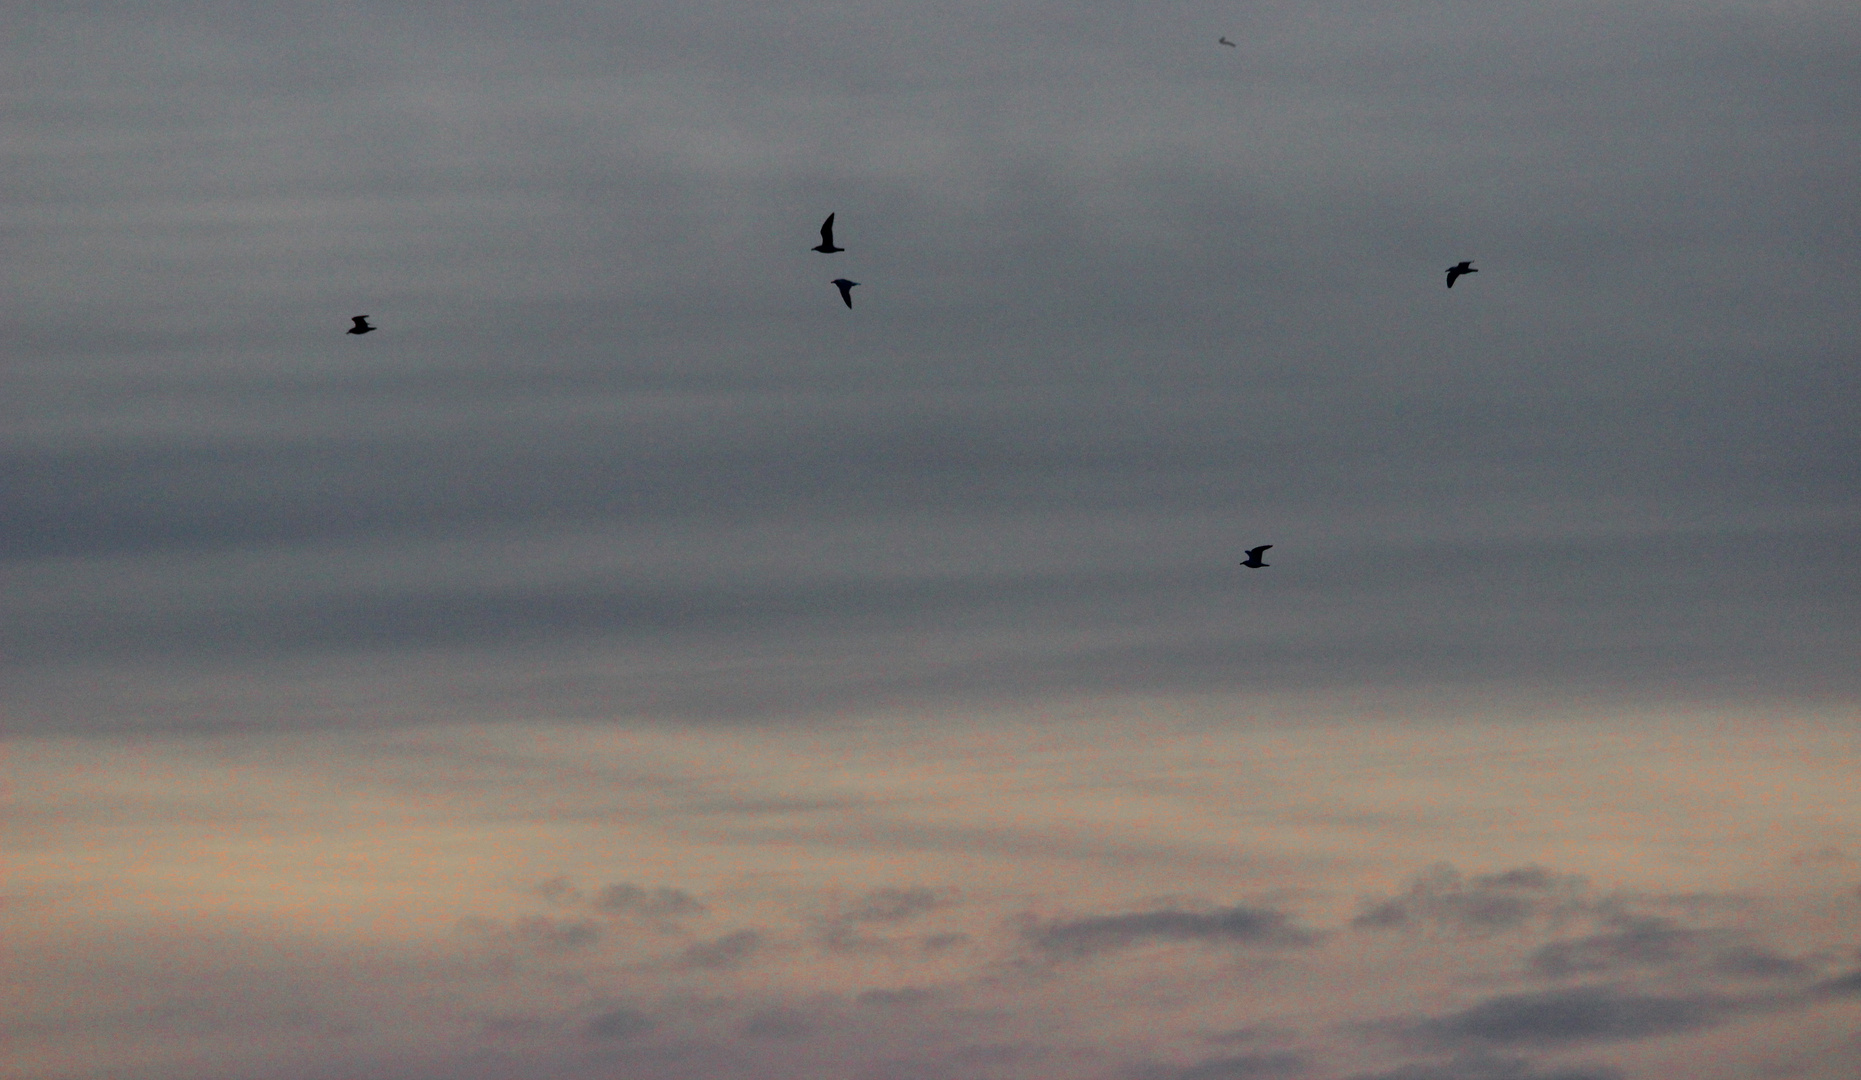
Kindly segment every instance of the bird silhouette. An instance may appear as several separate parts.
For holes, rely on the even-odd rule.
[[[345,333],[356,335],[362,335],[379,329],[368,324],[366,315],[352,317],[353,326]]]
[[[1230,47],[1237,47],[1235,43],[1229,40],[1224,35],[1218,39],[1220,44]]]
[[[1269,544],[1256,547],[1247,550],[1248,558],[1239,564],[1251,568],[1263,568],[1269,565],[1262,561],[1262,554],[1274,545]]]
[[[1448,288],[1452,288],[1456,279],[1461,275],[1480,272],[1475,268],[1473,268],[1470,261],[1462,261],[1446,270],[1446,284]]]
[[[851,289],[859,283],[842,278],[834,279],[831,283],[838,287],[840,293],[847,307],[852,308]]]
[[[822,225],[820,231],[822,243],[811,250],[823,253],[837,253],[846,249],[835,246],[833,236],[833,225],[836,215],[831,212]]]

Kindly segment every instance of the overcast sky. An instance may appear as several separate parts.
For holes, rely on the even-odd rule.
[[[0,919],[38,942],[10,961],[18,1077],[823,1077],[827,1080],[1629,1080],[1855,1076],[1861,953],[1861,656],[1861,12],[1851,2],[917,3],[170,4],[13,4],[4,14],[3,678],[19,865]],[[843,254],[810,252],[830,211]]]

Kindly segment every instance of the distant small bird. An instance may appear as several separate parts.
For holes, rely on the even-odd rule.
[[[1260,546],[1247,550],[1248,558],[1239,565],[1251,568],[1263,568],[1269,565],[1262,561],[1262,554],[1274,545],[1269,544]]]
[[[378,329],[367,322],[368,316],[364,315],[352,317],[353,326],[346,333],[354,335],[363,335]]]
[[[1237,47],[1235,43],[1229,40],[1224,35],[1218,39],[1220,44],[1230,47]]]
[[[833,236],[833,225],[836,215],[831,212],[820,228],[822,243],[811,250],[823,253],[837,253],[846,249],[835,246]]]
[[[1480,272],[1475,268],[1473,268],[1470,260],[1460,262],[1454,266],[1447,268],[1446,273],[1446,284],[1448,288],[1452,288],[1457,278],[1461,275]]]
[[[851,289],[859,283],[842,278],[834,279],[831,283],[838,287],[840,293],[847,307],[852,308]]]

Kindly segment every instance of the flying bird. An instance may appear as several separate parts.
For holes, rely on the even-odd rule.
[[[1472,266],[1470,260],[1462,261],[1446,270],[1446,284],[1448,288],[1452,288],[1456,279],[1461,275],[1480,272]]]
[[[1237,47],[1235,43],[1229,40],[1224,35],[1218,39],[1220,44],[1230,47]]]
[[[833,236],[833,225],[836,215],[831,212],[822,225],[820,231],[822,243],[811,250],[823,253],[837,253],[846,249],[835,246]]]
[[[847,307],[852,308],[851,289],[859,283],[842,278],[834,279],[831,283],[838,287],[840,293]]]
[[[353,326],[345,333],[356,335],[362,335],[378,329],[367,322],[368,316],[364,315],[352,317]]]
[[[1274,545],[1269,544],[1260,546],[1247,550],[1248,558],[1239,564],[1251,568],[1263,568],[1269,565],[1262,561],[1262,554]]]

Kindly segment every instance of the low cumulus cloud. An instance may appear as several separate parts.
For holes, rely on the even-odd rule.
[[[1208,911],[1193,911],[1170,908],[1075,919],[1031,920],[1022,927],[1022,937],[1037,950],[1052,957],[1077,958],[1153,942],[1190,942],[1284,946],[1314,945],[1319,935],[1296,924],[1287,914],[1272,909],[1236,906]]]
[[[1562,918],[1583,908],[1586,883],[1581,877],[1555,874],[1541,867],[1522,867],[1466,879],[1452,866],[1441,862],[1416,875],[1403,895],[1384,899],[1368,898],[1351,925],[1357,929],[1376,930],[1426,929],[1447,933],[1479,935],[1517,929],[1536,917]]]

